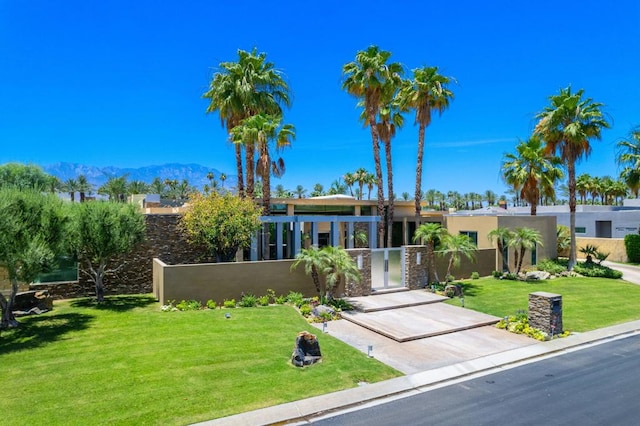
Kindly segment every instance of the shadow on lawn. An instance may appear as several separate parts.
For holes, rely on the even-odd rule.
[[[471,296],[471,297],[476,295],[479,288],[479,286],[470,282],[461,282],[460,284],[462,285],[463,293],[466,296]]]
[[[105,297],[105,301],[102,303],[97,303],[96,298],[88,298],[76,299],[69,304],[73,307],[90,308],[101,310],[107,310],[117,312],[123,312],[157,303],[157,301],[153,296],[141,295],[118,295]]]
[[[20,323],[20,327],[9,330],[3,330],[0,336],[0,354],[24,350],[33,349],[61,339],[67,333],[86,329],[95,316],[76,313],[54,314],[48,313],[43,315],[26,317]]]

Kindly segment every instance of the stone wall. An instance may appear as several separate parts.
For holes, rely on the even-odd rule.
[[[426,266],[428,262],[427,254],[428,252],[426,246],[418,245],[404,246],[405,260],[405,286],[412,290],[416,289],[423,288],[429,284],[428,274]]]
[[[371,278],[371,250],[367,248],[368,249],[348,249],[347,251],[357,264],[358,262],[358,256],[362,256],[361,280],[359,283],[355,282],[347,282],[345,288],[345,295],[350,297],[363,296],[367,296],[371,294],[371,289],[372,285]]]
[[[555,335],[563,332],[562,309],[562,295],[544,292],[529,293],[529,307],[528,320],[531,327],[539,329],[550,335]]]

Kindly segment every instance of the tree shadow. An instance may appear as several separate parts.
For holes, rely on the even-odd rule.
[[[119,295],[115,296],[106,296],[104,303],[98,303],[95,298],[83,298],[74,300],[69,304],[73,307],[86,308],[91,308],[101,310],[107,310],[117,312],[123,312],[138,308],[144,307],[158,302],[157,301],[154,296],[146,295]]]
[[[0,355],[7,353],[37,348],[56,341],[60,339],[66,334],[70,332],[83,330],[88,328],[89,324],[95,317],[91,315],[76,313],[54,314],[49,313],[41,315],[28,317],[25,321],[21,322],[19,327],[11,330],[3,330],[0,335]]]
[[[476,295],[479,288],[479,286],[471,282],[461,282],[460,284],[462,285],[463,293],[466,296],[471,296],[471,297]]]

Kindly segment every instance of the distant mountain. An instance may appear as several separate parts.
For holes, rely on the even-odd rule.
[[[168,179],[174,179],[180,181],[187,179],[190,185],[200,189],[206,184],[209,184],[208,173],[212,172],[219,182],[221,171],[196,164],[184,164],[172,163],[160,165],[147,166],[138,168],[98,167],[75,163],[61,162],[43,166],[43,170],[47,173],[57,177],[63,182],[71,178],[75,179],[81,175],[86,176],[87,180],[97,188],[103,184],[111,177],[127,176],[127,181],[138,180],[151,183],[154,178],[158,177],[163,180]],[[224,184],[224,188],[231,188],[236,185],[237,179],[235,175],[228,175]]]

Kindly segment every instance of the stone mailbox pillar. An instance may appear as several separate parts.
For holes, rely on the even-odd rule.
[[[529,294],[529,311],[528,318],[530,326],[541,330],[551,335],[556,335],[563,332],[562,313],[562,295],[545,292],[535,292]]]

